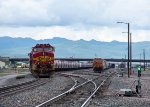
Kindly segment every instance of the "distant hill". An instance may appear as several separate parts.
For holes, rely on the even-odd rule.
[[[30,38],[18,38],[4,37],[0,37],[0,56],[17,57],[27,57],[28,53],[30,52],[32,47],[36,45],[38,43],[49,43],[55,47],[55,57],[64,57],[62,58],[69,57],[88,58],[98,57],[107,58],[124,58],[126,53],[126,57],[127,55],[127,42],[121,42],[115,41],[109,42],[95,41],[97,40],[86,41],[82,39],[80,40],[74,41],[63,38],[56,37],[52,39],[39,40],[35,40]],[[139,58],[142,53],[142,49],[146,49],[146,58],[150,58],[150,42],[146,41],[144,42],[139,42],[133,43],[133,58]]]

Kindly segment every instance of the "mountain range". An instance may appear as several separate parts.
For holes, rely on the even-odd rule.
[[[125,58],[125,55],[127,59],[127,56],[128,46],[127,42],[123,42],[115,41],[108,42],[98,41],[94,40],[86,41],[82,39],[76,41],[70,40],[63,38],[55,37],[51,39],[37,40],[36,40],[29,38],[14,38],[6,36],[4,37],[0,37],[0,56],[11,57],[28,57],[28,53],[31,51],[32,47],[36,45],[36,44],[45,43],[47,44],[48,43],[55,47],[55,57],[64,58],[74,57],[77,58],[91,58],[95,57],[108,58]],[[143,49],[147,50],[146,51],[146,58],[150,58],[150,41],[145,41],[141,42],[136,42],[132,43],[132,53],[133,51],[132,57],[135,58],[140,58],[140,53],[142,58],[143,56]]]

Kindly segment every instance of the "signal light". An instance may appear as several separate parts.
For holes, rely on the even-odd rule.
[[[138,77],[141,77],[141,67],[139,65],[138,70]]]

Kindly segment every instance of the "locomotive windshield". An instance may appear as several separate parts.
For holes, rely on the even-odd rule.
[[[51,47],[48,47],[44,48],[34,48],[33,50],[34,52],[45,51],[53,51],[55,50]]]
[[[34,52],[43,51],[43,48],[34,48],[33,50]]]
[[[48,47],[44,48],[44,51],[53,51],[53,48],[51,47]]]

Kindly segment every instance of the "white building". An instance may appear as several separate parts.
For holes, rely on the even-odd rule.
[[[4,68],[5,66],[5,62],[0,61],[0,68]]]

